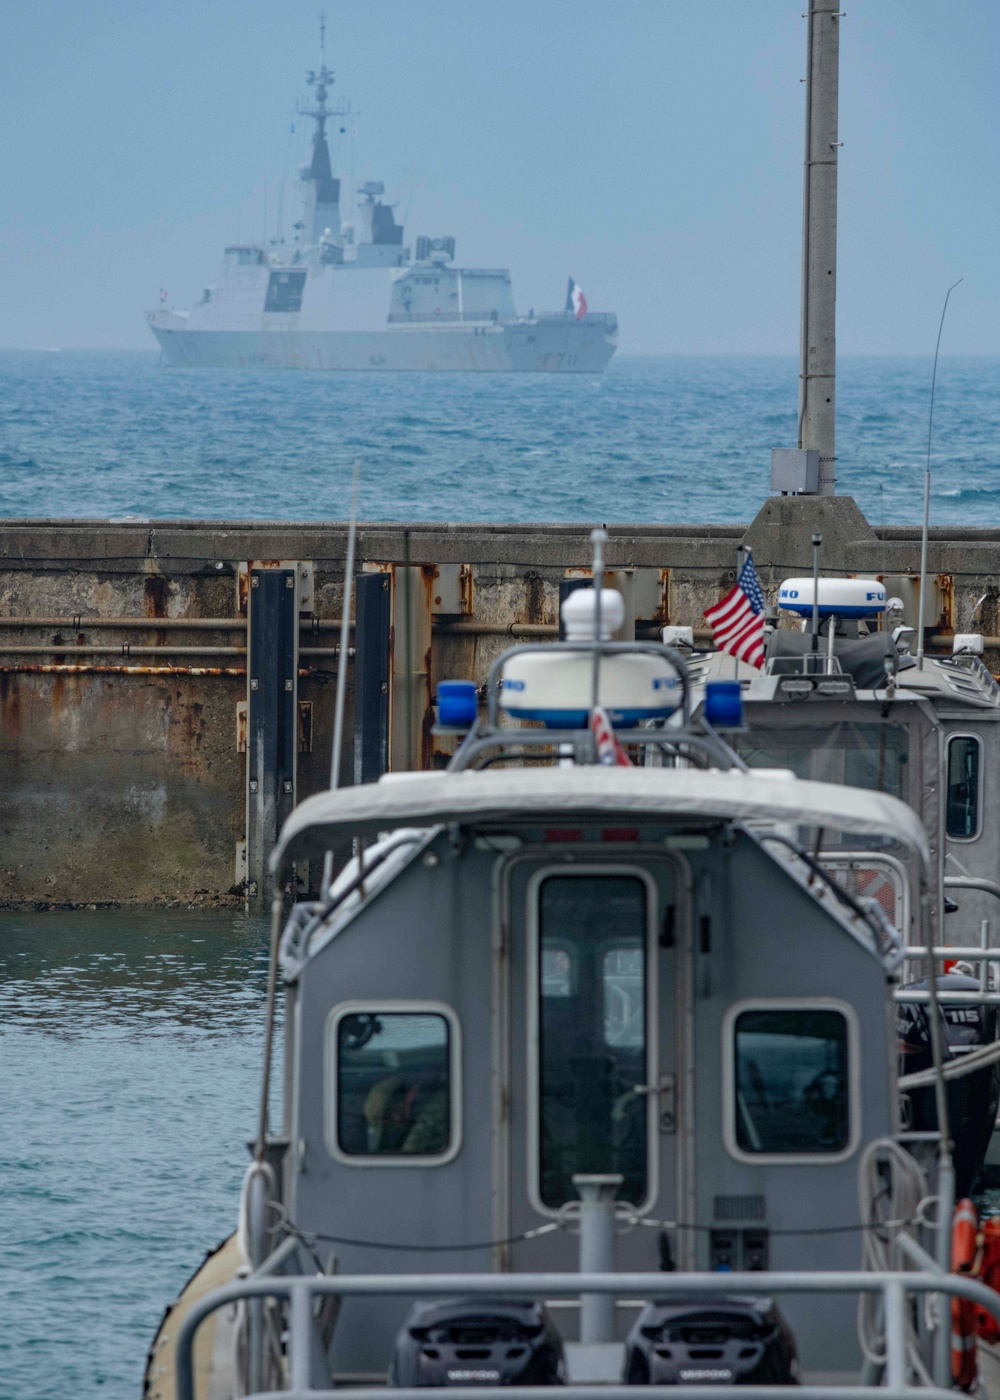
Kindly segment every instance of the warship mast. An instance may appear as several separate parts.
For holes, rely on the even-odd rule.
[[[320,13],[320,61],[317,69],[308,71],[306,81],[314,91],[314,106],[297,108],[297,113],[315,120],[316,126],[313,136],[311,162],[301,169],[301,176],[306,185],[304,228],[309,242],[318,243],[326,229],[330,229],[334,241],[339,243],[341,227],[340,208],[340,180],[333,175],[326,130],[327,119],[346,117],[351,107],[342,103],[328,107],[327,98],[334,81],[334,73],[325,64],[325,44],[326,14]]]

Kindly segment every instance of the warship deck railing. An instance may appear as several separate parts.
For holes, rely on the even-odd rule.
[[[388,1296],[435,1297],[460,1295],[552,1297],[597,1294],[653,1298],[743,1295],[872,1293],[881,1295],[885,1330],[885,1384],[848,1386],[796,1385],[798,1400],[954,1400],[955,1391],[908,1383],[907,1336],[907,1294],[946,1294],[976,1303],[1000,1323],[1000,1295],[972,1278],[929,1272],[880,1272],[624,1273],[425,1274],[253,1277],[216,1290],[195,1302],[181,1324],[177,1338],[177,1400],[195,1400],[193,1347],[196,1330],[210,1314],[229,1303],[276,1297],[289,1302],[287,1355],[289,1388],[257,1393],[257,1400],[316,1400],[316,1396],[336,1396],[336,1400],[371,1400],[379,1388],[313,1386],[314,1301],[325,1296]],[[651,1400],[732,1400],[733,1386],[673,1385],[638,1387]],[[394,1388],[380,1392],[397,1400],[430,1400],[439,1393],[443,1400],[482,1400],[482,1387]],[[570,1385],[562,1388],[576,1400],[637,1400],[636,1385]],[[741,1400],[788,1400],[788,1386],[740,1386]],[[518,1387],[518,1400],[552,1400],[552,1387]],[[947,1310],[943,1309],[939,1325],[951,1326]]]

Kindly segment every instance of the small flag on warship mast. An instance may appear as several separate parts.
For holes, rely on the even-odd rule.
[[[721,650],[757,668],[763,667],[765,657],[763,636],[765,599],[752,559],[751,552],[747,550],[735,584],[720,602],[705,611],[704,616],[711,625],[716,646]]]
[[[573,314],[576,319],[580,319],[587,314],[588,306],[585,296],[582,290],[571,276],[568,283],[567,299],[565,310]]]

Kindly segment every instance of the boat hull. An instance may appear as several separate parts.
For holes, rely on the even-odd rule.
[[[423,371],[558,373],[600,374],[606,368],[617,346],[617,324],[615,316],[589,315],[579,320],[557,316],[490,326],[471,325],[393,328],[379,331],[231,330],[187,329],[173,313],[153,313],[148,320],[169,364],[189,368],[304,369],[326,371],[404,372]]]

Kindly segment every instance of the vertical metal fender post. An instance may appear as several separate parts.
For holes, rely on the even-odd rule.
[[[312,1298],[307,1288],[299,1283],[292,1285],[290,1292],[289,1341],[291,1390],[298,1392],[306,1391],[312,1388],[311,1365]]]
[[[298,609],[297,569],[252,568],[250,572],[247,676],[248,692],[246,833],[247,843],[247,906],[252,911],[263,912],[271,905],[272,881],[268,861],[282,824],[295,805],[297,739]]]
[[[614,1250],[616,1225],[615,1198],[624,1180],[622,1174],[576,1174],[571,1178],[580,1198],[580,1273],[609,1273],[614,1271]],[[615,1340],[615,1315],[613,1294],[581,1294],[580,1340],[584,1343],[607,1343]]]
[[[938,1165],[938,1217],[936,1235],[936,1251],[938,1264],[946,1272],[950,1269],[952,1224],[955,1200],[955,1173],[950,1152],[940,1154]],[[946,1388],[951,1382],[950,1342],[951,1318],[950,1302],[946,1294],[936,1294],[935,1299],[938,1310],[938,1326],[935,1334],[933,1362],[935,1383]]]
[[[808,17],[800,349],[799,418],[798,447],[820,451],[818,494],[834,495],[835,486],[836,269],[838,152],[839,48],[840,6],[831,0],[809,0]]]
[[[886,1281],[884,1299],[886,1360],[886,1384],[891,1389],[900,1389],[906,1385],[907,1366],[906,1357],[906,1303],[903,1285],[897,1281]]]
[[[389,675],[391,608],[391,579],[387,573],[361,573],[356,580],[355,677],[354,704],[354,780],[356,784],[376,781],[388,768],[389,722]]]

